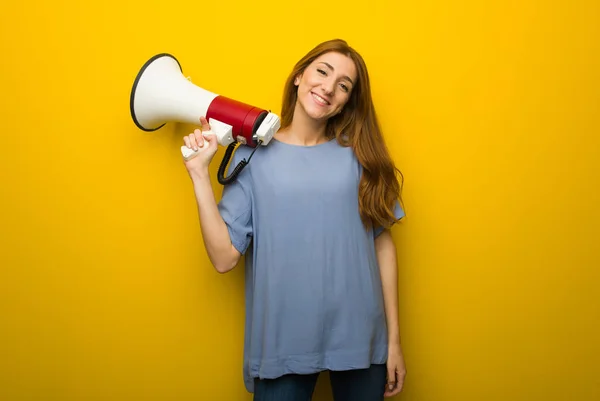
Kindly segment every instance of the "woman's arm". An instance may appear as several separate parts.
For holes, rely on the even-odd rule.
[[[375,240],[375,246],[383,288],[386,318],[388,327],[388,341],[390,345],[400,345],[398,309],[398,282],[397,263],[396,248],[389,230],[384,230]]]
[[[233,246],[226,223],[219,212],[210,180],[209,165],[217,150],[218,145],[216,136],[210,131],[211,127],[205,117],[200,117],[200,123],[203,130],[198,129],[184,138],[185,145],[196,152],[195,156],[185,161],[185,165],[193,184],[198,210],[202,236],[209,258],[215,269],[220,273],[225,273],[233,269],[241,258],[240,252]]]
[[[398,296],[398,280],[396,248],[389,230],[384,230],[375,240],[375,246],[382,284],[385,310],[388,332],[388,388],[386,392],[386,396],[391,396],[397,394],[402,390],[404,379],[406,372],[401,345],[399,329]]]
[[[226,225],[222,217],[219,212],[213,191],[208,170],[206,169],[191,175],[196,198],[202,235],[205,247],[210,260],[216,270],[220,273],[225,273],[233,269],[237,264],[241,258],[241,254],[232,244],[230,236]]]

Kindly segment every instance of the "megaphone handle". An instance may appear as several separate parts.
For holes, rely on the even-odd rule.
[[[187,161],[193,159],[199,152],[199,150],[197,151],[192,150],[194,149],[189,148],[186,146],[181,146],[181,151],[183,158]],[[209,131],[205,131],[207,132],[203,132],[203,136],[211,132]],[[201,146],[198,147],[202,148],[206,143],[207,142],[203,142]]]
[[[186,146],[181,146],[181,152],[184,159],[184,160],[188,161],[194,158],[199,152],[200,151],[195,151],[192,149]]]

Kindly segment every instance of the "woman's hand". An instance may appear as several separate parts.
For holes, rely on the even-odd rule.
[[[388,346],[388,358],[387,362],[388,378],[386,385],[386,390],[384,394],[385,397],[391,397],[399,394],[402,390],[406,373],[406,369],[402,350],[399,344],[398,344]]]
[[[207,173],[209,165],[217,151],[218,145],[216,135],[211,132],[211,128],[205,117],[201,117],[200,120],[201,128],[186,136],[183,139],[186,146],[197,153],[189,159],[184,162],[188,171],[191,176],[195,176]]]

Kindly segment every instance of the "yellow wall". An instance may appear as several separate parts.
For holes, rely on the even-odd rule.
[[[404,394],[397,399],[417,401],[590,401],[600,399],[599,211],[600,91],[598,1],[494,2],[305,1],[304,6],[276,1],[70,1],[56,2],[9,2],[0,15],[1,49],[0,219],[2,231],[0,291],[0,399],[10,401],[251,400],[242,385],[243,269],[224,276],[214,273],[203,250],[192,189],[179,155],[181,138],[190,128],[171,125],[153,134],[140,132],[130,120],[128,104],[132,80],[145,59],[163,50],[175,54],[194,81],[208,89],[278,111],[283,81],[295,60],[321,40],[342,36],[364,54],[372,75],[374,96],[394,158],[406,176],[405,197],[408,219],[393,232],[399,246],[402,333],[409,373]],[[327,382],[319,381],[318,399],[327,400]]]

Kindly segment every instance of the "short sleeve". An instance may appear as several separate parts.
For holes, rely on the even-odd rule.
[[[398,200],[395,202],[394,211],[394,215],[397,220],[402,219],[405,215],[405,213]],[[384,227],[380,226],[378,226],[374,228],[374,236],[375,238],[381,234],[384,230]]]
[[[253,227],[252,224],[252,201],[253,197],[250,172],[251,164],[250,162],[231,183],[224,185],[221,199],[218,204],[218,209],[228,229],[231,241],[233,245],[241,254],[245,253],[252,240]],[[229,164],[226,176],[229,177],[232,171],[243,158],[248,159],[246,153],[249,148],[244,146],[239,146],[234,153]]]

